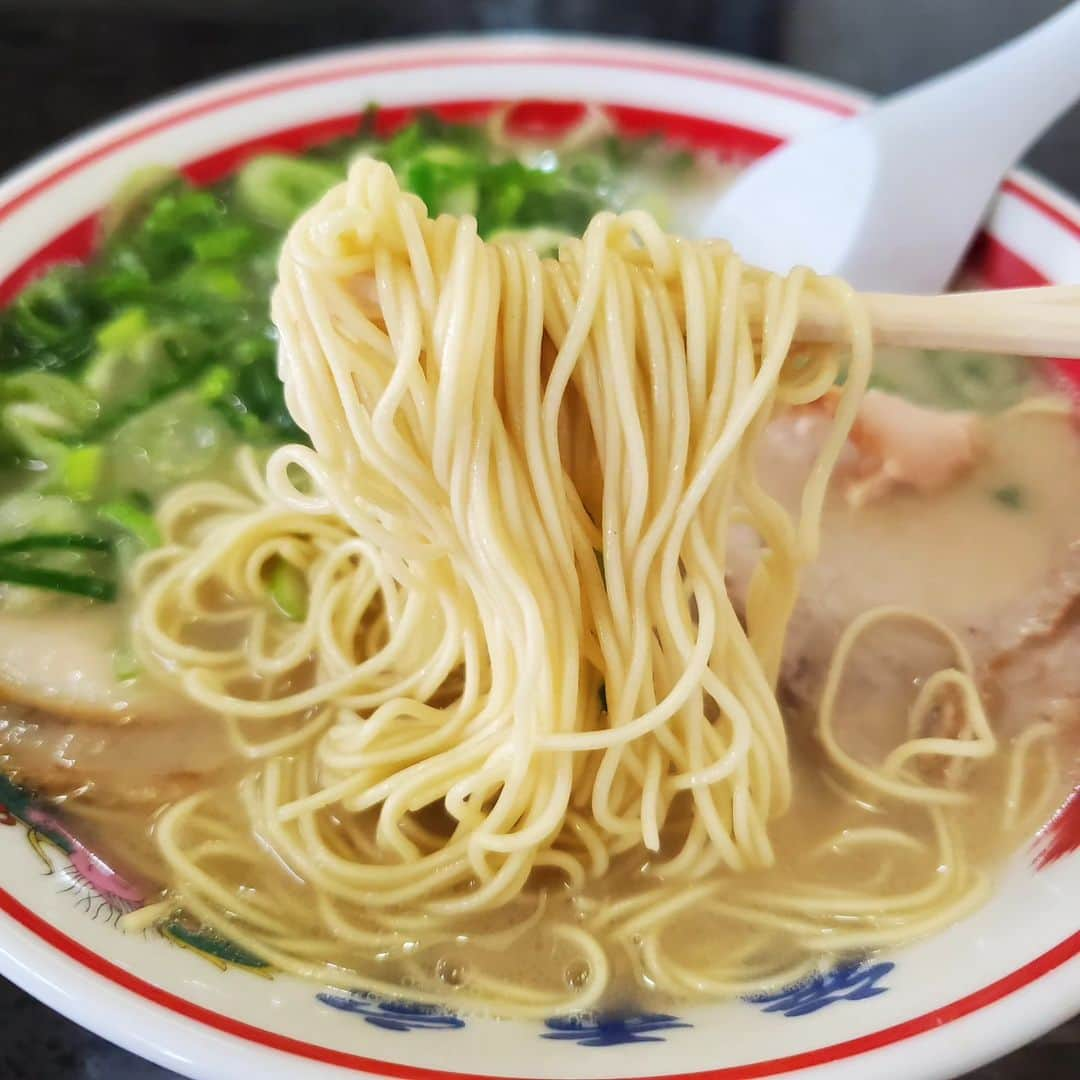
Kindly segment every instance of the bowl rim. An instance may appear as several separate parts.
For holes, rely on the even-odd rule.
[[[581,62],[699,76],[793,99],[843,116],[871,99],[840,84],[785,67],[690,47],[593,36],[538,33],[432,36],[335,49],[250,67],[158,96],[58,143],[0,180],[0,222],[47,188],[124,145],[136,143],[146,135],[247,99],[338,77],[346,66],[362,62],[427,70],[449,63],[482,60],[510,64],[547,55],[555,62]],[[267,1076],[295,1075],[299,1057],[347,1068],[355,1075],[468,1080],[481,1076],[365,1058],[294,1040],[210,1011],[157,987],[63,933],[0,887],[0,910],[9,916],[0,932],[0,971],[43,1002],[139,1055],[192,1076],[220,1076],[220,1061],[261,1067]],[[927,1077],[952,1075],[956,1069],[974,1067],[1037,1036],[1080,1010],[1080,934],[1079,930],[1009,975],[942,1008],[870,1034],[785,1059],[672,1075],[677,1080],[728,1080],[737,1076],[793,1075],[828,1064],[832,1076],[864,1077],[898,1061]],[[1002,186],[1080,239],[1080,202],[1027,170],[1016,170]],[[73,987],[73,983],[89,978],[98,994],[79,994]],[[978,1020],[978,1045],[959,1035]],[[946,1024],[955,1037],[941,1038]]]

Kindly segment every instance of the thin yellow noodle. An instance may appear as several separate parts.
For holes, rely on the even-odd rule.
[[[1002,828],[1014,832],[1021,831],[1021,822],[1033,824],[1044,819],[1051,806],[1051,799],[1059,772],[1057,755],[1053,743],[1056,727],[1050,720],[1031,725],[1015,738],[1007,766],[1008,770],[1006,785],[1002,800]],[[1041,744],[1046,748],[1041,783],[1034,797],[1028,795],[1027,788],[1029,780],[1027,762],[1032,747]]]

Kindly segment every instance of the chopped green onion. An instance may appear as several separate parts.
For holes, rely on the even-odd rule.
[[[205,261],[234,258],[240,255],[251,245],[254,235],[251,229],[241,226],[218,229],[195,237],[192,242],[193,251],[199,260]]]
[[[942,351],[930,354],[930,362],[935,364],[947,396],[945,405],[988,413],[999,412],[1020,401],[1030,368],[1029,362],[1016,357]]]
[[[664,170],[670,177],[683,177],[692,170],[696,160],[692,152],[685,150],[678,150],[666,158],[663,165]]]
[[[130,500],[114,500],[103,505],[99,510],[99,515],[102,519],[123,529],[135,537],[147,550],[161,545],[161,535],[152,515]]]
[[[31,468],[40,473],[41,465],[62,470],[71,452],[65,442],[82,437],[98,415],[98,403],[72,380],[51,373],[31,371],[8,377],[0,382],[0,397],[6,399],[0,409],[0,439],[14,458],[37,463]]]
[[[117,588],[115,582],[97,575],[76,573],[35,565],[20,557],[33,552],[58,551],[77,551],[109,553],[113,550],[113,542],[104,537],[74,533],[36,534],[0,543],[0,582],[84,597],[94,600],[110,602],[116,598]]]
[[[248,290],[235,271],[227,267],[215,264],[193,264],[177,279],[177,288],[186,294],[193,294],[222,301],[237,302],[247,298]]]
[[[199,396],[203,401],[210,403],[220,400],[232,391],[237,379],[231,370],[222,365],[215,365],[206,371],[202,377],[196,389]]]
[[[1022,488],[1016,484],[1009,484],[998,488],[992,492],[992,497],[1003,506],[1013,510],[1021,510],[1025,504],[1025,498]]]
[[[68,573],[29,566],[0,559],[0,582],[42,589],[107,602],[113,601],[117,593],[116,583],[94,576]]]
[[[443,196],[439,208],[441,213],[459,216],[475,215],[477,211],[479,200],[477,185],[471,181],[449,189]]]
[[[141,673],[142,668],[132,646],[128,643],[124,643],[116,648],[113,653],[113,673],[117,681],[121,683],[131,681]]]
[[[308,588],[306,578],[298,567],[281,557],[276,557],[272,562],[269,569],[268,587],[271,597],[278,608],[289,620],[300,622],[306,618],[308,609]]]
[[[98,488],[101,478],[104,454],[102,447],[95,444],[72,448],[62,461],[62,484],[64,493],[75,499],[82,500],[90,499]]]
[[[257,218],[280,228],[285,228],[302,212],[316,202],[327,191],[344,177],[344,170],[339,166],[278,154],[268,154],[254,158],[243,167],[236,180],[236,194],[242,205]]]
[[[50,534],[35,534],[8,541],[0,542],[0,555],[4,555],[39,550],[77,550],[103,552],[110,552],[112,548],[112,541],[105,537],[76,533],[54,533]]]
[[[148,202],[166,186],[178,178],[174,169],[159,165],[149,165],[136,170],[119,188],[102,215],[101,223],[104,233],[108,236],[135,216],[139,211],[144,210]]]
[[[422,153],[422,158],[433,165],[462,168],[475,168],[478,162],[475,155],[467,152],[460,147],[443,143],[428,146]]]
[[[126,349],[149,331],[150,325],[148,314],[143,307],[127,308],[101,327],[96,334],[96,343],[100,349]]]
[[[25,337],[43,344],[59,345],[73,333],[85,328],[87,312],[77,289],[73,287],[75,272],[69,270],[47,275],[26,288],[12,304],[11,313],[16,327]]]

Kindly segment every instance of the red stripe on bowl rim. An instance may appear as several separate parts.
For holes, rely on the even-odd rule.
[[[256,84],[237,87],[234,80],[197,101],[140,124],[138,113],[130,119],[135,126],[65,162],[0,206],[0,221],[57,183],[118,150],[180,123],[259,97],[362,74],[476,64],[551,63],[650,71],[705,79],[762,92],[846,116],[857,109],[855,94],[807,90],[778,76],[772,79],[718,59],[714,64],[689,56],[683,61],[651,59],[634,50],[568,49],[561,53],[551,44],[535,54],[519,47],[506,56],[443,49],[435,53],[408,54],[379,62],[323,60],[313,70],[256,76]],[[363,1057],[278,1034],[194,1004],[133,974],[65,934],[0,887],[0,909],[20,926],[70,960],[150,1004],[247,1042],[316,1062],[407,1080],[523,1080],[518,1078],[430,1069]],[[888,1047],[968,1016],[1036,982],[1080,954],[1080,930],[1003,977],[944,1006],[876,1032],[781,1058],[639,1080],[730,1080],[769,1077],[839,1061]],[[201,182],[217,178],[238,165],[245,155],[270,147],[299,149],[318,138],[342,133],[349,116],[311,122],[244,142],[188,164],[182,170]],[[724,145],[723,136],[776,142],[772,136],[735,125],[665,111],[609,106],[629,130],[646,117],[665,121],[665,131],[675,132],[695,146]],[[10,273],[0,287],[4,293],[46,266],[51,253],[82,259],[90,253],[97,218],[90,216],[69,227]],[[998,286],[1045,283],[1045,277],[993,237],[983,236],[983,254]],[[1002,187],[1074,235],[1080,236],[1080,211],[1073,217],[1016,178],[1009,178]],[[449,111],[490,109],[492,102],[441,103]]]
[[[1060,208],[1043,196],[1036,193],[1023,182],[1012,177],[1008,177],[1002,182],[1000,190],[1016,196],[1044,216],[1063,228],[1080,240],[1080,221],[1075,214],[1071,217],[1065,209]]]
[[[278,76],[253,74],[254,84],[228,89],[145,122],[101,144],[35,182],[0,207],[0,221],[46,189],[100,159],[160,131],[198,117],[265,96],[356,76],[478,64],[513,66],[524,64],[579,65],[633,70],[695,78],[767,93],[839,115],[850,115],[857,107],[853,102],[854,95],[825,91],[811,91],[793,84],[786,87],[780,75],[773,80],[749,72],[738,64],[719,60],[712,63],[663,61],[643,55],[622,55],[596,49],[569,50],[561,53],[550,46],[541,49],[515,48],[509,56],[482,51],[450,53],[445,49],[423,55],[409,52],[383,60],[356,60],[335,63],[329,56],[316,68]]]

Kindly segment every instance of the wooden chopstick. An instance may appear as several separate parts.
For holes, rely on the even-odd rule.
[[[878,293],[861,294],[869,313],[875,343],[881,345],[1080,360],[1080,284],[1001,290],[980,290],[928,296]],[[848,327],[841,311],[834,305],[804,295],[796,339],[805,342],[845,342],[848,338]],[[378,302],[373,288],[357,291],[357,297],[372,317],[378,316]],[[751,304],[760,303],[760,294],[751,289]]]
[[[922,348],[1080,359],[1080,286],[1065,285],[1011,290],[995,290],[927,296],[874,293],[864,294],[876,344]],[[807,302],[796,334],[800,341],[835,341],[847,338],[841,314],[830,305]]]
[[[972,290],[947,293],[934,298],[953,303],[962,303],[969,300],[980,301],[987,299],[1003,298],[1010,302],[1014,299],[1033,300],[1038,302],[1058,304],[1067,303],[1080,303],[1080,283],[1066,285],[1050,285],[994,290]]]

